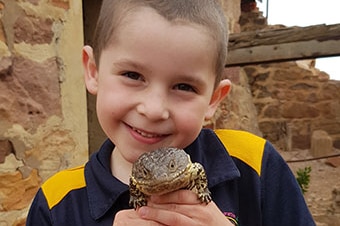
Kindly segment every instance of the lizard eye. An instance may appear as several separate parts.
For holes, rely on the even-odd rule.
[[[149,176],[149,171],[145,168],[144,167],[141,171],[141,173],[144,178],[148,178]]]
[[[172,159],[169,163],[168,168],[173,171],[176,170],[177,166],[175,161],[173,160]]]

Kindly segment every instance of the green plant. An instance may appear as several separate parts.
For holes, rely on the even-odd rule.
[[[310,167],[306,167],[303,169],[298,169],[297,173],[297,177],[296,178],[299,185],[301,189],[303,194],[304,194],[308,191],[310,180],[311,167],[309,166]]]

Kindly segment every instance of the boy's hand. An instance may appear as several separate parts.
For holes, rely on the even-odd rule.
[[[131,226],[135,225],[142,226],[164,226],[163,224],[150,220],[146,219],[142,219],[135,210],[131,209],[129,210],[124,210],[120,211],[116,214],[115,219],[113,223],[113,226]]]
[[[197,226],[201,225],[203,226],[210,225],[219,226],[217,225],[229,226],[233,225],[222,213],[218,208],[214,202],[206,204],[199,201],[196,194],[189,190],[180,190],[164,195],[151,197],[151,200],[148,201],[148,206],[144,206],[137,210],[137,212],[141,218],[153,221],[158,222],[162,225],[175,226],[181,225],[182,226],[188,226],[193,225]]]

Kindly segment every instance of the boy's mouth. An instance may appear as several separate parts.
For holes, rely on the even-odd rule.
[[[159,134],[151,133],[144,131],[134,128],[132,128],[133,130],[134,131],[140,135],[146,138],[158,138],[163,136],[165,135]]]

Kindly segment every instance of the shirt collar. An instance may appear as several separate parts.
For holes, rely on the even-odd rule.
[[[110,210],[120,195],[128,191],[128,185],[123,183],[113,176],[111,172],[110,165],[111,154],[114,148],[114,144],[110,140],[106,140],[101,147],[99,151],[92,156],[90,160],[86,165],[85,170],[85,176],[86,180],[88,197],[89,201],[89,206],[92,217],[97,220],[98,219],[105,215],[106,212]]]

